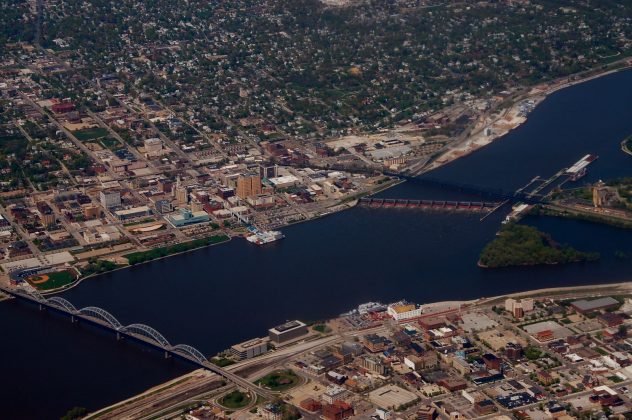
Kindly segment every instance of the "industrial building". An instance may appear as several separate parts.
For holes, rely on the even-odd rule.
[[[269,329],[269,337],[272,342],[278,345],[291,341],[307,334],[308,332],[307,325],[301,321],[296,320],[290,321],[276,327]]]
[[[578,312],[583,313],[587,313],[598,310],[604,310],[614,308],[621,304],[615,299],[611,297],[606,297],[590,300],[578,300],[571,303],[571,306]]]

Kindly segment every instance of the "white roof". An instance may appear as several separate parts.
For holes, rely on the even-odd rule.
[[[134,214],[142,212],[149,212],[149,210],[150,210],[148,206],[138,206],[140,207],[136,207],[128,209],[116,211],[115,214],[120,215],[127,215]]]

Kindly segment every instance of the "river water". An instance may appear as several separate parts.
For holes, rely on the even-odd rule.
[[[317,320],[333,316],[369,300],[391,301],[404,298],[421,303],[442,300],[466,299],[545,287],[628,281],[632,274],[632,261],[615,259],[615,250],[632,252],[632,233],[603,225],[544,217],[528,217],[525,221],[551,234],[556,240],[586,251],[599,251],[602,255],[600,262],[559,266],[484,270],[475,266],[481,249],[494,236],[504,215],[499,213],[480,223],[478,214],[447,214],[409,210],[357,208],[322,219],[285,228],[286,239],[262,248],[240,240],[94,278],[62,295],[78,307],[99,306],[111,312],[124,324],[143,322],[159,330],[172,344],[187,343],[210,355],[246,338],[265,335],[268,328],[287,319]],[[23,302],[0,303],[2,330],[2,393],[2,418],[57,418],[74,405],[95,409],[127,397],[189,370],[190,366],[173,360],[165,361],[159,353],[133,344],[116,341],[111,334],[86,326],[71,325],[67,319],[36,310]],[[632,70],[604,77],[557,92],[535,109],[526,123],[495,143],[431,173],[434,178],[514,191],[537,175],[548,177],[589,153],[600,156],[581,183],[621,176],[632,176],[632,157],[621,152],[618,143],[632,131]],[[443,199],[464,197],[456,193],[405,183],[382,193],[383,197]]]

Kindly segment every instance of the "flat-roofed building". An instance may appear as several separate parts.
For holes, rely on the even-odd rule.
[[[577,312],[584,313],[588,313],[593,311],[600,310],[608,309],[617,307],[620,303],[615,299],[611,297],[604,297],[600,298],[591,300],[580,300],[572,302],[571,305]]]
[[[237,177],[236,192],[237,196],[243,199],[253,196],[257,196],[262,194],[262,187],[261,180],[258,175],[250,174],[240,175]]]
[[[269,329],[269,337],[271,341],[276,344],[282,344],[291,341],[300,337],[308,333],[307,325],[299,320],[293,320],[295,321],[290,321],[276,327]]]
[[[348,390],[338,385],[332,385],[327,387],[326,391],[322,395],[322,400],[330,404],[337,400],[343,400],[351,394]]]
[[[95,219],[100,217],[101,211],[99,207],[95,205],[90,204],[85,206],[84,205],[83,210],[84,218],[88,220]]]
[[[193,212],[187,209],[181,209],[179,214],[174,214],[166,216],[166,218],[172,226],[177,228],[181,227],[195,224],[208,222],[210,219],[208,213],[202,210]]]
[[[361,358],[360,357],[358,364],[363,368],[370,372],[375,374],[382,375],[386,374],[389,370],[387,366],[383,363],[381,359],[373,356],[366,356]]]
[[[121,194],[119,190],[101,190],[100,193],[100,203],[104,208],[108,209],[121,206]]]
[[[422,309],[415,304],[411,304],[397,303],[388,306],[387,311],[388,314],[398,321],[408,319],[415,318],[421,316]]]
[[[141,206],[117,211],[113,214],[120,220],[127,220],[139,217],[147,216],[151,214],[151,209],[147,206]]]
[[[269,340],[268,336],[263,338],[257,338],[241,343],[231,346],[230,353],[240,360],[249,359],[258,356],[267,352]]]
[[[48,203],[41,201],[36,204],[38,210],[40,215],[40,220],[43,226],[48,227],[56,223],[56,218],[54,213],[52,209]]]

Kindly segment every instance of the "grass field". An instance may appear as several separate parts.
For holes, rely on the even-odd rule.
[[[99,141],[103,147],[107,148],[108,149],[113,150],[117,149],[121,147],[121,144],[115,139],[108,137],[104,137],[106,138],[103,138]]]
[[[105,128],[97,127],[92,127],[94,128],[89,128],[78,130],[72,132],[77,139],[82,141],[86,141],[106,136],[108,132]]]
[[[174,254],[224,242],[230,239],[226,234],[218,234],[202,239],[198,239],[191,241],[165,247],[157,248],[150,250],[131,253],[122,256],[127,259],[130,265],[132,265],[168,256]]]
[[[251,397],[246,393],[241,392],[236,390],[221,398],[219,402],[224,407],[231,409],[237,409],[242,408],[248,405],[251,401]]]
[[[293,387],[297,385],[299,381],[299,377],[291,370],[280,370],[272,372],[256,381],[256,384],[258,384],[265,388],[269,389],[273,391],[284,391]]]
[[[59,271],[61,272],[47,273],[45,276],[49,278],[45,281],[40,283],[32,282],[35,287],[40,290],[49,290],[58,288],[69,285],[75,280],[75,276],[73,276],[70,272],[66,271]]]

